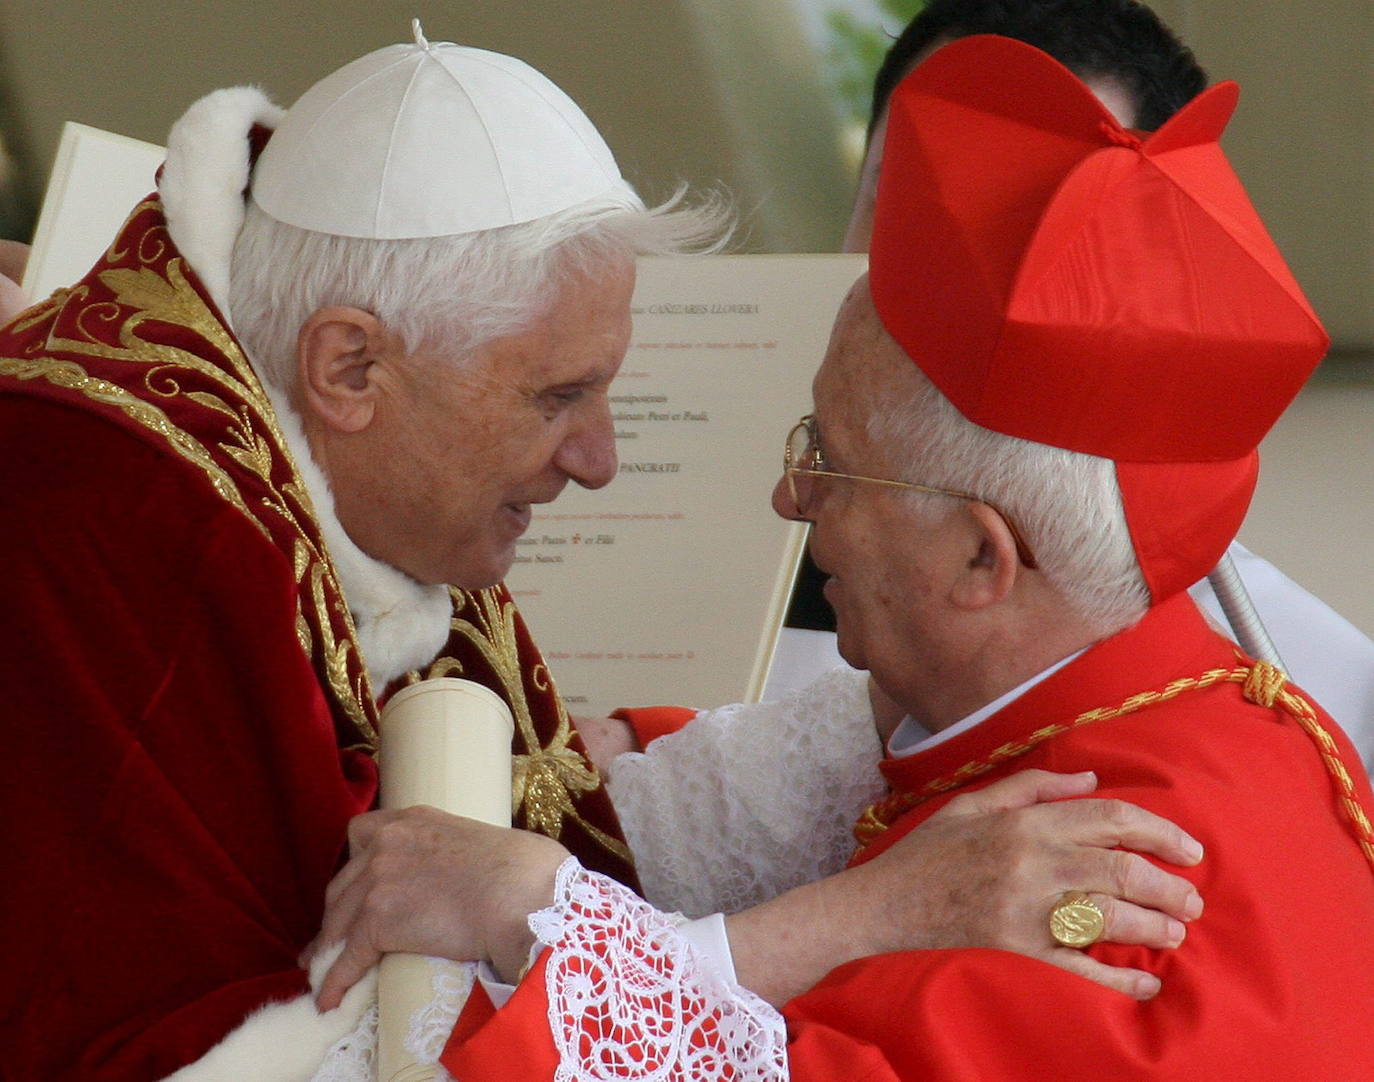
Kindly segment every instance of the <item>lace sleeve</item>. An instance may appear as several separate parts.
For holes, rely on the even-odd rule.
[[[656,740],[645,753],[618,756],[607,785],[635,859],[647,899],[657,906],[696,917],[715,912],[734,913],[841,869],[853,851],[850,828],[861,810],[881,795],[885,787],[877,767],[881,751],[874,727],[865,673],[842,667],[778,702],[734,705],[703,712],[679,732]]]
[[[728,1077],[741,1082],[787,1082],[786,1033],[782,1016],[759,997],[723,978],[677,930],[683,918],[658,912],[617,882],[585,870],[571,857],[558,869],[554,905],[531,916],[529,925],[539,939],[553,948],[545,972],[550,1028],[561,1061],[554,1082],[711,1082]]]
[[[431,998],[410,1017],[403,1045],[418,1067],[412,1074],[436,1082],[454,1082],[448,1072],[438,1061],[477,977],[477,964],[430,957],[428,961]],[[309,1082],[379,1082],[379,1010],[374,994],[370,993],[373,1001],[353,1031],[334,1044],[325,1055],[323,1062],[311,1077]],[[320,965],[318,959],[312,966],[312,985],[316,990],[329,964]],[[338,957],[336,948],[324,955],[327,963]]]

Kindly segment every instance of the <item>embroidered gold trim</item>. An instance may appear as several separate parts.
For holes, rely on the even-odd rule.
[[[1068,723],[1048,725],[1031,733],[1025,741],[1010,742],[993,750],[985,759],[972,761],[941,777],[933,779],[916,791],[898,791],[865,809],[852,830],[861,847],[867,846],[902,815],[937,795],[958,787],[1054,737],[1084,725],[1116,718],[1162,703],[1188,692],[1199,691],[1221,683],[1241,683],[1244,698],[1261,706],[1280,709],[1292,716],[1318,749],[1349,826],[1368,863],[1374,870],[1374,827],[1355,794],[1354,785],[1333,738],[1321,722],[1309,700],[1289,687],[1286,674],[1267,662],[1259,661],[1233,668],[1209,670],[1198,676],[1176,679],[1160,689],[1133,694],[1116,706],[1085,711]]]
[[[0,374],[22,381],[41,379],[56,386],[75,391],[94,401],[115,407],[136,422],[161,436],[178,455],[204,472],[217,494],[240,510],[266,536],[270,536],[268,530],[250,512],[232,479],[215,461],[202,444],[172,423],[163,411],[133,395],[118,385],[92,377],[76,362],[51,358],[16,358],[0,357]]]
[[[375,707],[364,660],[358,651],[356,632],[346,604],[333,607],[346,632],[342,639],[334,635],[325,583],[334,597],[343,597],[333,565],[320,535],[318,518],[261,383],[236,342],[185,276],[183,259],[168,261],[165,276],[152,267],[106,269],[97,276],[116,300],[79,307],[74,322],[87,339],[62,337],[50,331],[37,350],[73,354],[145,367],[144,385],[152,395],[170,400],[182,396],[226,417],[225,438],[217,448],[262,483],[267,492],[260,505],[283,519],[295,534],[293,557],[297,582],[305,588],[298,594],[297,639],[308,658],[317,646],[330,691],[363,740],[362,748],[374,754],[378,738],[370,716]],[[216,493],[234,506],[270,540],[270,530],[211,451],[171,421],[163,410],[118,385],[92,377],[78,362],[40,355],[27,358],[0,358],[0,374],[22,380],[41,379],[113,407],[162,438],[178,455],[205,473]],[[226,359],[229,370],[188,351],[140,339],[138,329],[149,319],[190,330]],[[81,285],[57,292],[17,327],[23,330],[55,317],[69,304],[82,304],[90,291]],[[157,227],[138,238],[138,257],[147,265],[166,254],[165,227]],[[103,343],[90,327],[94,321],[120,320],[117,348]],[[184,392],[178,374],[191,371],[218,388],[225,397],[205,391]],[[125,258],[133,242],[121,234],[109,249],[108,258]],[[314,606],[315,635],[298,599],[308,594]],[[290,479],[279,486],[272,477],[273,461],[283,462]],[[357,654],[358,677],[350,684],[347,661],[349,652]],[[145,201],[129,219],[150,208],[160,210],[155,201]]]
[[[614,855],[630,863],[632,858],[627,845],[586,821],[575,809],[572,794],[592,792],[602,783],[598,772],[583,755],[570,746],[573,726],[562,701],[554,691],[551,675],[541,662],[530,675],[537,690],[550,693],[557,710],[557,725],[548,743],[541,746],[526,697],[516,635],[515,604],[510,598],[501,601],[496,590],[464,591],[450,587],[456,613],[469,600],[476,615],[476,622],[455,616],[450,627],[473,645],[501,683],[515,719],[517,733],[526,753],[512,756],[512,814],[517,817],[523,809],[528,827],[557,840],[569,818]],[[462,665],[454,658],[441,658],[431,666],[427,676],[462,674]]]

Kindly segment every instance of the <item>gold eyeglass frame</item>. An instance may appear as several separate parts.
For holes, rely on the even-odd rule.
[[[789,494],[799,517],[806,518],[806,511],[797,488],[796,475],[801,474],[866,482],[894,488],[911,490],[961,499],[984,504],[993,510],[1005,524],[1012,536],[1019,559],[1027,569],[1036,569],[1038,565],[1020,531],[1008,515],[992,501],[976,494],[910,482],[839,472],[811,465],[793,463],[792,444],[799,430],[805,430],[807,444],[813,461],[824,463],[824,455],[819,443],[814,414],[807,414],[788,431],[784,447],[784,475],[787,481]]]

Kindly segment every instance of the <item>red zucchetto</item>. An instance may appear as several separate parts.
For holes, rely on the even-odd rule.
[[[1185,588],[1210,570],[1235,534],[1252,494],[1257,468],[1255,448],[1326,352],[1327,338],[1216,142],[1238,100],[1235,83],[1220,83],[1201,94],[1152,135],[1126,131],[1075,74],[1038,49],[1009,39],[975,35],[941,48],[904,80],[891,99],[870,258],[870,289],[882,322],[918,366],[970,421],[998,432],[1115,460],[1136,552],[1155,601]]]

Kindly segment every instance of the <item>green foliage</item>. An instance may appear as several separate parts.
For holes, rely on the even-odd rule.
[[[896,34],[923,8],[925,0],[878,0],[884,23],[877,24],[856,17],[848,12],[833,9],[826,13],[825,21],[830,37],[826,47],[826,58],[829,81],[840,100],[844,116],[863,127],[867,125],[874,77]]]

